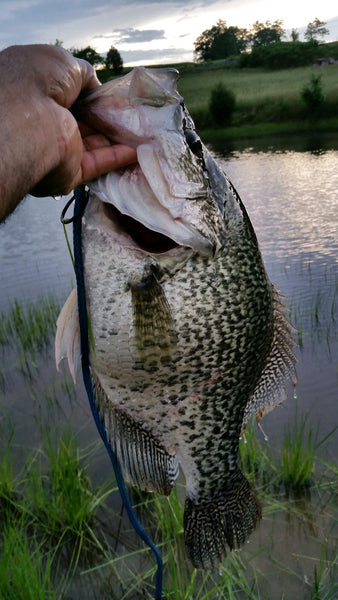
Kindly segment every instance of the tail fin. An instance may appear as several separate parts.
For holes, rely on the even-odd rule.
[[[184,517],[185,543],[188,557],[196,568],[215,569],[227,553],[227,546],[230,550],[240,547],[247,539],[256,526],[261,517],[261,507],[252,487],[241,471],[237,470],[231,476],[222,490],[218,490],[214,496],[196,503],[188,497],[186,499]]]

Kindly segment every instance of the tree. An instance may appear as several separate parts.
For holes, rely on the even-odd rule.
[[[194,43],[195,48],[194,52],[196,56],[197,60],[207,61],[211,59],[211,48],[212,44],[217,37],[224,33],[226,26],[226,22],[220,19],[219,18],[216,25],[209,29],[202,32],[198,37]]]
[[[195,48],[194,52],[197,59],[202,61],[222,59],[232,55],[237,55],[246,48],[248,42],[247,37],[247,30],[232,26],[227,27],[226,22],[220,19],[219,19],[216,24],[210,29],[204,31],[199,35],[194,44]]]
[[[215,37],[211,45],[210,52],[210,56],[211,60],[215,60],[237,55],[242,51],[246,49],[247,43],[241,33],[245,30],[241,30],[237,27],[231,26],[222,33]]]
[[[104,60],[102,56],[89,46],[86,47],[82,49],[78,49],[72,48],[70,50],[74,57],[86,60],[88,62],[94,66],[95,65],[103,64]]]
[[[307,41],[311,41],[315,40],[319,37],[321,38],[329,34],[329,30],[325,27],[326,23],[326,22],[321,21],[317,18],[315,18],[313,22],[308,23],[304,36]]]
[[[297,30],[296,29],[292,29],[291,34],[291,40],[292,42],[296,42],[299,41],[299,34]]]
[[[276,20],[272,24],[269,20],[264,23],[257,21],[253,24],[250,34],[253,47],[262,46],[266,46],[272,43],[280,42],[282,37],[285,35],[285,29],[282,28],[283,22],[282,20]]]
[[[113,46],[112,45],[107,53],[107,54],[105,62],[106,68],[110,70],[116,75],[117,75],[122,72],[123,68],[123,61],[118,50]]]

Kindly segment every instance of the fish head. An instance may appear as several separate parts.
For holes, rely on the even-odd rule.
[[[175,128],[180,125],[180,112],[177,108],[183,100],[176,88],[179,74],[177,70],[172,68],[158,69],[147,69],[143,67],[137,67],[124,76],[108,82],[90,92],[81,100],[77,102],[74,108],[75,114],[95,128],[102,132],[113,141],[136,147],[144,140],[154,137],[156,131],[161,130],[165,127]]]
[[[192,120],[177,89],[178,72],[172,68],[158,69],[135,68],[125,76],[102,85],[82,100],[76,110],[79,116],[104,133],[114,142],[127,144],[137,148],[137,163],[107,174],[89,184],[91,199],[104,203],[104,210],[99,210],[101,219],[111,219],[125,234],[139,239],[141,249],[150,252],[166,252],[178,247],[188,249],[205,257],[215,257],[221,247],[221,234],[224,228],[224,208],[228,194],[228,181],[198,137]]]

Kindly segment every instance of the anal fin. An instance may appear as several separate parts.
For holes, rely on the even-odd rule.
[[[95,396],[99,412],[107,433],[109,442],[118,459],[123,477],[128,482],[143,491],[154,491],[164,495],[169,495],[172,489],[179,472],[179,466],[175,455],[169,454],[164,447],[159,444],[152,434],[120,409],[115,408],[94,374],[93,379]]]

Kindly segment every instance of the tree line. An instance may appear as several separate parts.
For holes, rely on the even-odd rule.
[[[280,43],[286,34],[282,20],[275,20],[272,24],[270,21],[262,22],[256,21],[249,30],[233,26],[228,27],[225,21],[219,19],[215,25],[209,29],[204,31],[199,35],[194,44],[195,50],[194,49],[195,58],[199,61],[205,61],[221,59],[239,55],[249,48],[252,50],[259,48],[266,47],[272,44]],[[309,43],[318,43],[318,38],[321,38],[329,34],[329,30],[325,27],[326,23],[317,18],[308,24],[305,34],[305,40]],[[299,34],[294,28],[291,33],[291,39],[294,43],[299,41]]]
[[[104,57],[89,46],[82,49],[70,48],[70,50],[75,57],[84,59],[94,66],[102,66],[115,75],[117,75],[121,73],[123,69],[123,61],[119,52],[114,46],[111,46],[106,55],[106,57]]]
[[[113,74],[116,75],[120,74],[123,70],[123,61],[121,56],[118,50],[113,46],[111,46],[107,53],[105,57],[94,50],[90,45],[86,47],[81,49],[74,48],[70,48],[69,51],[77,58],[84,59],[92,65],[97,67],[101,67],[106,69]],[[63,42],[56,38],[55,45],[62,46]]]
[[[319,39],[329,34],[326,23],[316,18],[308,24],[305,33],[306,43],[299,42],[299,34],[294,28],[291,33],[291,42],[281,42],[287,33],[283,27],[283,21],[278,19],[273,22],[267,21],[265,23],[257,21],[252,25],[250,29],[240,28],[236,26],[227,26],[226,21],[219,19],[216,24],[199,35],[194,44],[194,53],[196,60],[203,62],[240,56],[239,66],[246,67],[264,66],[270,68],[276,68],[301,65],[311,61],[314,56],[314,50]],[[75,57],[84,59],[94,66],[102,69],[100,79],[104,79],[112,75],[119,75],[123,70],[123,61],[117,47],[111,46],[105,57],[97,52],[91,46],[80,49],[70,47],[70,51]],[[56,40],[55,45],[62,45],[61,40]],[[245,52],[250,47],[251,53]]]

